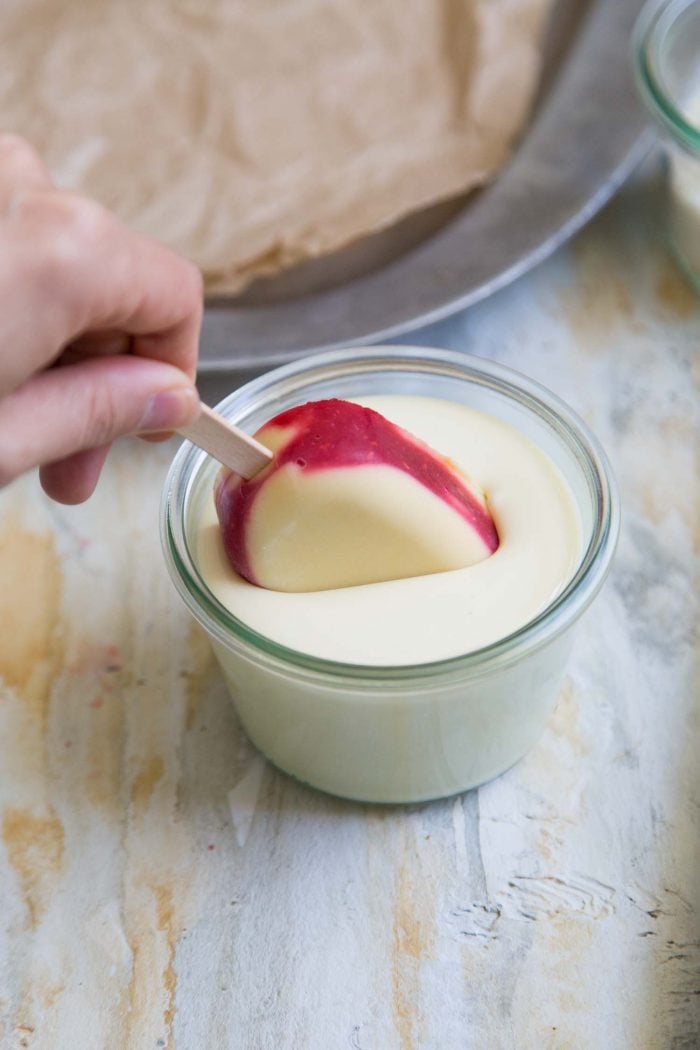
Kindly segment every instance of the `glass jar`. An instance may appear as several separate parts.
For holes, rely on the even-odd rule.
[[[457,353],[420,348],[382,347],[343,350],[306,358],[258,378],[235,391],[219,405],[219,412],[250,433],[280,411],[306,401],[331,397],[352,398],[381,394],[423,395],[458,402],[495,415],[524,433],[554,461],[568,482],[579,509],[583,539],[580,564],[571,581],[547,608],[518,631],[484,648],[436,663],[389,667],[359,666],[320,659],[280,646],[234,617],[213,595],[198,570],[195,541],[204,501],[210,500],[218,464],[187,442],[175,457],[166,482],[162,507],[162,540],[168,568],[181,598],[208,634],[243,725],[251,740],[273,763],[301,781],[342,797],[375,802],[416,802],[460,792],[496,776],[518,760],[538,739],[555,705],[572,642],[574,624],[596,595],[609,569],[619,529],[619,502],[605,454],[585,426],[563,403],[539,385],[502,366]]]
[[[668,170],[667,212],[671,248],[696,290],[700,290],[700,0],[653,0],[642,11],[635,30],[634,51],[636,77],[644,101],[657,122],[667,154]]]

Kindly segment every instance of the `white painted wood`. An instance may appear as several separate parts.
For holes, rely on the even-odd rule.
[[[334,800],[297,785],[264,763],[242,735],[206,642],[191,625],[163,570],[157,535],[158,494],[173,449],[132,441],[114,451],[95,497],[77,509],[52,505],[30,477],[7,488],[0,501],[0,1046],[36,1050],[337,1050],[687,1050],[700,1044],[699,725],[695,630],[698,530],[697,446],[700,312],[660,246],[658,189],[647,178],[632,186],[570,246],[529,276],[459,319],[437,326],[421,339],[494,357],[545,382],[591,423],[611,455],[624,499],[623,533],[611,580],[584,621],[557,711],[543,738],[526,758],[498,780],[456,799],[405,808],[363,806]]]
[[[235,426],[208,406],[202,402],[200,415],[188,425],[179,428],[178,433],[208,453],[219,462],[240,476],[247,479],[251,478],[269,464],[273,454],[262,444]]]

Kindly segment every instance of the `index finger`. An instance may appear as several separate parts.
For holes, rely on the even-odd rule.
[[[131,352],[177,366],[190,378],[195,376],[203,302],[201,274],[191,263],[158,243],[128,229],[116,217],[94,202],[63,191],[36,192],[17,201],[5,223],[13,272],[22,309],[16,313],[24,319],[25,368],[28,374],[51,363],[72,341],[94,330],[122,331],[131,336]]]

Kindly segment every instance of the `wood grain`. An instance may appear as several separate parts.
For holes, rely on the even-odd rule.
[[[251,478],[269,464],[273,455],[267,448],[232,424],[205,404],[202,404],[200,415],[187,426],[179,428],[179,434],[206,451],[213,457],[229,469],[244,478]]]

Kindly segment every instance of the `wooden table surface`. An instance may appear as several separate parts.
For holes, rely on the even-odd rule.
[[[409,808],[371,807],[338,801],[297,785],[261,760],[241,732],[206,641],[177,600],[160,557],[157,518],[160,487],[172,449],[128,441],[113,453],[97,495],[81,508],[63,508],[44,499],[34,477],[15,482],[0,496],[0,869],[0,1046],[38,1050],[342,1050],[687,1050],[700,1046],[699,726],[694,611],[698,542],[699,307],[660,246],[658,186],[648,176],[627,187],[610,208],[555,258],[489,301],[412,341],[465,349],[509,364],[547,384],[583,414],[609,450],[623,494],[624,524],[615,567],[605,590],[583,621],[556,714],[535,750],[500,779],[457,798]]]

